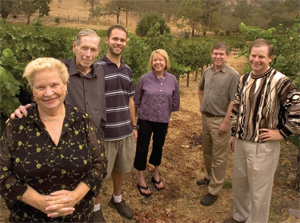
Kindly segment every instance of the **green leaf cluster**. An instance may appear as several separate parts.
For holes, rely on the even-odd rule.
[[[136,34],[141,37],[148,35],[148,36],[161,35],[165,33],[170,33],[170,29],[167,25],[164,18],[161,16],[157,14],[150,14],[148,13],[138,22],[136,30]],[[154,27],[156,29],[151,29]]]
[[[16,58],[11,50],[7,48],[1,52],[0,61],[0,80],[1,92],[0,97],[1,119],[1,128],[2,126],[4,121],[8,118],[10,113],[14,111],[15,108],[19,105],[19,101],[18,96],[20,92],[20,83],[14,76],[14,74],[18,74],[18,71],[20,71],[20,66],[19,68],[17,60]]]

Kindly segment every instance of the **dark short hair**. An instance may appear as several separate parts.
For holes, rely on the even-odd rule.
[[[254,40],[251,45],[249,53],[251,53],[252,48],[255,47],[267,46],[268,48],[268,55],[269,57],[273,55],[274,53],[274,46],[268,41],[262,38],[261,38]]]
[[[110,37],[113,30],[115,29],[119,29],[125,32],[126,34],[126,39],[128,35],[128,32],[127,31],[123,26],[119,25],[115,25],[111,26],[110,28],[108,28],[106,36],[109,38]]]
[[[218,42],[214,44],[212,48],[212,52],[215,50],[220,49],[224,49],[227,55],[231,54],[230,53],[230,50],[227,44],[223,42]]]

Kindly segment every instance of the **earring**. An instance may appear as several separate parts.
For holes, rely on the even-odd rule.
[[[67,89],[65,93],[66,93],[67,96],[68,94],[68,90]]]
[[[34,103],[36,101],[34,96],[31,97],[31,98]]]

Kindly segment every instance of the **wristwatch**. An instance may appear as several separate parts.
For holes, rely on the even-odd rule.
[[[132,125],[132,128],[136,130],[140,129],[139,128],[139,125]]]

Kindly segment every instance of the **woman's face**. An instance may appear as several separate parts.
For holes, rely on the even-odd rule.
[[[63,83],[57,71],[55,70],[43,70],[35,75],[32,88],[33,94],[35,98],[37,105],[38,103],[39,108],[46,112],[51,110],[55,110],[59,108],[59,107],[64,105],[63,104],[65,99],[67,87],[67,84]]]
[[[162,56],[158,54],[154,54],[152,60],[152,67],[156,73],[159,72],[164,72],[166,67],[166,62],[163,56]]]

